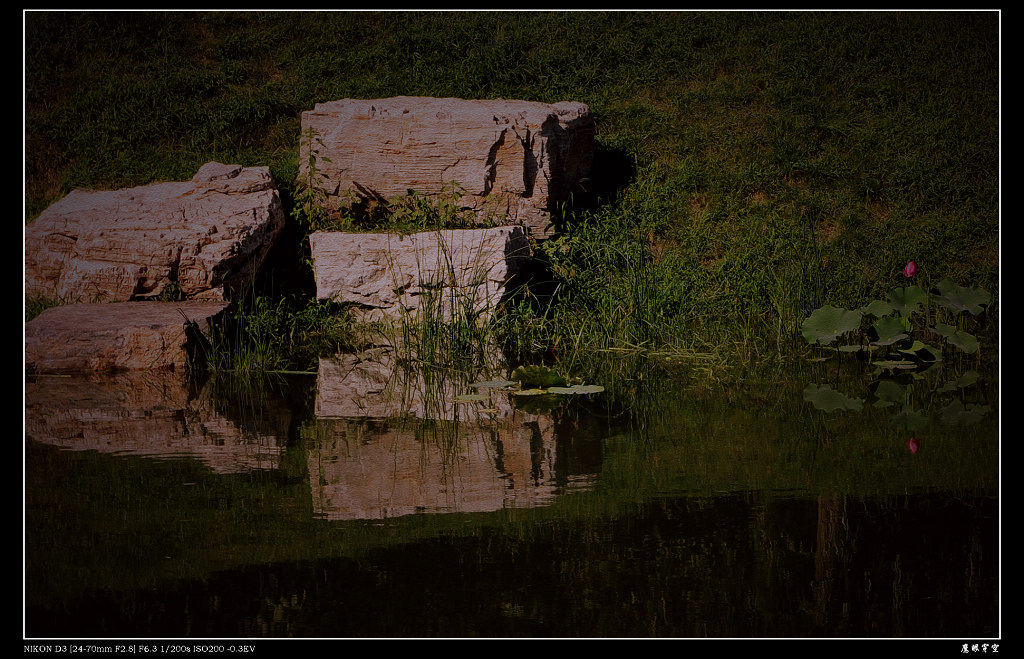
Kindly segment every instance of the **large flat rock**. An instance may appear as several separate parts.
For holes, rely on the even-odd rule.
[[[181,369],[186,365],[189,353],[211,327],[218,322],[228,302],[135,302],[100,304],[76,304],[50,308],[25,325],[25,366],[28,373],[49,373],[101,372],[142,369]]]
[[[320,140],[301,144],[300,162],[305,168],[310,148],[319,150],[318,169],[326,177],[321,184],[332,206],[347,196],[389,200],[412,191],[429,195],[443,194],[456,185],[463,191],[458,203],[479,213],[482,224],[521,225],[536,239],[551,235],[551,214],[568,199],[575,186],[589,174],[594,148],[594,119],[588,106],[578,102],[545,103],[503,99],[479,100],[406,96],[375,100],[344,99],[319,104],[302,115],[302,130],[314,130]]]
[[[483,321],[491,317],[532,251],[522,227],[503,226],[484,229],[441,230],[412,234],[317,232],[309,235],[318,299],[352,304],[356,317],[371,321],[389,320],[398,321],[426,318],[448,321],[456,318]]]
[[[155,298],[171,288],[187,299],[223,300],[249,285],[253,275],[284,226],[285,219],[279,195],[267,167],[248,168],[211,162],[204,165],[190,181],[162,183],[113,191],[75,190],[46,210],[25,229],[25,294],[70,302],[119,302]]]

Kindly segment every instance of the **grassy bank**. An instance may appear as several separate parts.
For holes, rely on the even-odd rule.
[[[295,197],[300,113],[327,100],[415,95],[586,102],[596,115],[598,153],[586,200],[567,210],[565,232],[543,248],[553,280],[517,308],[503,328],[521,352],[553,350],[569,358],[581,349],[672,349],[697,353],[782,354],[804,346],[799,323],[822,304],[855,308],[899,285],[904,264],[913,259],[933,282],[946,277],[998,294],[999,14],[995,12],[358,12],[352,13],[160,12],[29,12],[25,14],[25,223],[74,187],[115,188],[189,177],[207,160],[269,166],[289,209]],[[302,273],[302,230],[290,233],[296,273]],[[323,308],[294,326],[319,326]],[[302,285],[267,296],[303,295]]]

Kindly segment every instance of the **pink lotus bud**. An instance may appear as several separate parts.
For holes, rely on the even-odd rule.
[[[906,443],[908,448],[912,454],[916,454],[918,451],[920,446],[920,442],[916,437],[911,437]]]
[[[918,268],[914,262],[908,262],[903,271],[904,276],[907,278],[911,278],[915,276],[918,272]]]

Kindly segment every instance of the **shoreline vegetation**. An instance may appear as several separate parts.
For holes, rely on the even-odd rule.
[[[591,355],[642,354],[680,358],[709,368],[808,355],[801,324],[821,306],[856,309],[902,285],[908,262],[920,269],[919,281],[951,280],[993,293],[978,335],[981,361],[998,362],[1000,12],[25,12],[25,224],[74,188],[113,189],[187,177],[210,160],[271,168],[290,223],[257,290],[240,302],[211,370],[252,373],[309,369],[320,355],[360,347],[362,332],[339,306],[314,299],[307,239],[311,229],[412,230],[464,223],[450,199],[437,204],[411,194],[383,208],[358,208],[336,221],[309,211],[309,191],[299,179],[300,114],[318,102],[344,98],[385,98],[399,95],[585,102],[595,114],[597,151],[591,178],[555,219],[561,233],[537,248],[545,275],[533,281],[487,326],[426,321],[402,331],[439,366],[484,358],[479,348],[498,340],[514,364],[556,360],[568,373],[592,363]],[[55,300],[26,300],[26,322]]]

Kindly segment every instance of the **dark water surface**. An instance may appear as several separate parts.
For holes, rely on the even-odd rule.
[[[165,375],[34,379],[26,384],[25,634],[29,638],[481,637],[946,638],[967,641],[1000,637],[999,441],[996,412],[971,425],[936,424],[919,433],[916,453],[886,413],[821,413],[800,398],[804,383],[751,379],[743,387],[677,387],[628,377],[604,394],[528,403],[498,391],[485,400],[458,398],[466,389],[447,380],[442,391],[386,396],[381,388],[350,389],[353,368],[328,383],[324,367],[319,382],[298,378],[273,387],[228,395]]]

